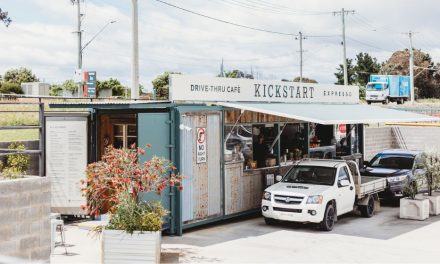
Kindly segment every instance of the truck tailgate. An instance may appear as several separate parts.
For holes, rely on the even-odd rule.
[[[387,183],[386,178],[381,177],[361,176],[361,183],[356,185],[356,193],[359,199],[360,198],[361,198],[365,196],[365,195],[378,193],[386,189]]]

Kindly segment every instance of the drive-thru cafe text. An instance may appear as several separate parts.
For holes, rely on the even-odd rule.
[[[133,143],[142,146],[149,144],[153,146],[144,158],[151,158],[154,154],[172,160],[181,174],[185,175],[182,192],[176,192],[172,187],[161,197],[163,205],[171,212],[165,227],[170,234],[180,234],[187,228],[258,211],[261,204],[262,191],[269,185],[273,184],[276,175],[284,175],[296,160],[306,157],[331,159],[356,153],[364,153],[364,124],[375,123],[433,121],[433,117],[360,104],[358,87],[244,79],[216,78],[185,75],[171,75],[170,80],[170,101],[160,101],[65,103],[50,104],[52,108],[77,108],[88,109],[84,114],[73,111],[45,116],[46,148],[46,174],[52,179],[52,211],[67,214],[81,214],[80,207],[85,198],[81,196],[79,182],[84,177],[84,170],[88,162],[98,161],[107,146],[128,147]]]

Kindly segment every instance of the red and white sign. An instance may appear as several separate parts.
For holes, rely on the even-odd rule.
[[[206,128],[202,127],[198,127],[196,131],[197,131],[196,140],[196,162],[199,163],[206,163],[207,158],[206,151],[207,153],[206,144]]]
[[[343,134],[345,135],[347,131],[346,128],[346,124],[339,124],[338,127],[339,133]]]

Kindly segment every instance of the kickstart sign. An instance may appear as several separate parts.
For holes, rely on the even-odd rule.
[[[206,163],[207,159],[206,148],[206,128],[202,127],[198,127],[196,133],[197,131],[196,146],[196,162],[199,163]]]
[[[275,102],[298,103],[359,103],[359,88],[356,86],[351,86],[324,84],[301,83],[264,80],[245,79],[210,77],[205,77],[186,75],[170,75],[170,100],[175,101],[213,101],[234,102],[238,101],[245,102]]]

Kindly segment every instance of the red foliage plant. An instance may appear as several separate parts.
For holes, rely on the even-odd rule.
[[[132,198],[138,201],[138,195],[142,192],[156,192],[159,196],[165,188],[172,187],[182,190],[181,180],[183,176],[174,174],[176,169],[171,162],[163,158],[155,157],[143,163],[138,162],[140,156],[145,154],[145,149],[137,147],[133,144],[130,148],[118,149],[111,146],[106,149],[101,161],[89,164],[86,170],[86,181],[82,181],[83,188],[82,189],[83,195],[87,197],[87,205],[81,205],[82,209],[87,211],[90,215],[99,215],[108,212],[113,213],[121,193],[130,193]],[[149,144],[145,147],[149,149]]]

